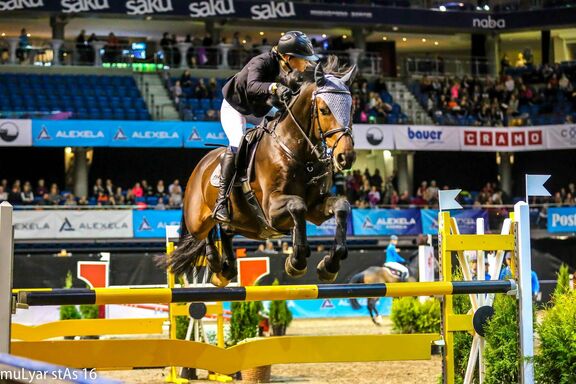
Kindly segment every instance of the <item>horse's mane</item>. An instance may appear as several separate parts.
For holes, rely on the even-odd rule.
[[[287,76],[287,83],[290,88],[295,91],[310,83],[314,83],[315,65],[309,65],[305,71],[301,73],[295,71]],[[338,57],[334,55],[328,55],[324,62],[321,63],[324,74],[327,74],[339,77],[343,76],[350,68],[346,65],[340,65]]]

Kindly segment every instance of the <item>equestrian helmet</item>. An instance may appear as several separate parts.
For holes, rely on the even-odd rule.
[[[318,61],[318,56],[314,52],[312,44],[307,35],[299,31],[288,31],[279,40],[277,48],[279,53],[296,57],[311,61]]]

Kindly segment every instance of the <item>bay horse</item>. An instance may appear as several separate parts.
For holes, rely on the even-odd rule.
[[[179,245],[168,260],[168,266],[175,275],[194,273],[199,258],[205,255],[212,275],[211,284],[224,287],[237,275],[236,259],[232,246],[232,236],[238,234],[248,238],[261,240],[292,234],[293,252],[285,261],[285,272],[292,277],[300,277],[306,273],[310,248],[307,240],[306,220],[318,225],[333,217],[336,221],[336,232],[330,254],[325,256],[317,266],[317,273],[321,281],[333,282],[340,268],[340,261],[347,257],[348,251],[346,240],[347,221],[352,209],[345,197],[331,196],[329,192],[334,171],[350,169],[356,157],[352,135],[352,98],[349,88],[356,74],[356,66],[347,69],[339,68],[336,57],[330,57],[325,65],[320,64],[303,74],[299,89],[289,103],[284,102],[284,110],[278,117],[263,126],[264,132],[256,147],[253,177],[243,183],[241,188],[236,185],[232,188],[229,200],[233,220],[224,228],[212,219],[212,213],[218,189],[209,182],[225,148],[211,150],[197,165],[189,178],[184,196],[183,215]],[[256,216],[250,205],[256,204],[247,199],[246,190],[252,191],[264,217]],[[223,252],[217,252],[216,241],[219,234]]]

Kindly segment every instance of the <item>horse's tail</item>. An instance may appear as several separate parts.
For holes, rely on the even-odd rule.
[[[359,273],[355,275],[349,280],[349,283],[355,283],[360,284],[364,283],[364,277],[363,273]],[[353,298],[349,299],[351,306],[354,310],[359,310],[361,307],[357,299],[356,298]]]
[[[200,240],[196,239],[187,229],[184,218],[184,213],[182,216],[180,230],[180,235],[177,247],[169,256],[163,255],[157,259],[160,265],[161,264],[177,276],[188,274],[193,274],[199,258],[205,254],[206,244],[206,239]]]

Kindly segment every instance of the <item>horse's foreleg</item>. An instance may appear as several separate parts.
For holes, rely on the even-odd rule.
[[[299,277],[305,274],[307,270],[307,259],[310,255],[310,248],[307,241],[306,228],[306,219],[307,207],[305,201],[300,196],[288,195],[286,196],[281,196],[271,199],[270,210],[270,216],[273,227],[281,224],[291,218],[294,224],[293,229],[293,253],[287,257],[285,264],[285,272],[292,277]]]
[[[351,211],[350,203],[344,198],[326,198],[325,211],[327,207],[328,213],[333,212],[336,222],[336,228],[334,242],[330,254],[325,256],[320,262],[317,267],[317,272],[320,280],[328,282],[333,282],[337,277],[340,266],[340,261],[345,259],[348,254],[348,250],[346,242],[347,228],[347,221]]]

